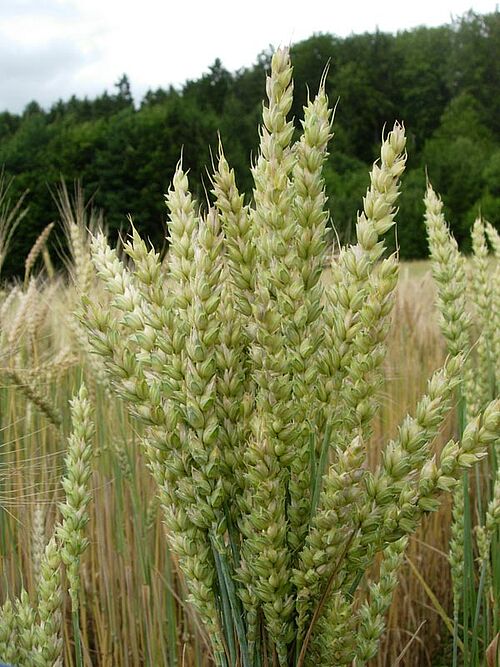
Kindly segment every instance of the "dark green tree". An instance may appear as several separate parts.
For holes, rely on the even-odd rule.
[[[378,32],[341,38],[327,33],[314,35],[292,46],[295,88],[292,114],[298,124],[309,93],[314,93],[325,67],[329,64],[326,86],[331,101],[337,104],[331,153],[325,172],[332,224],[342,240],[349,240],[384,126],[390,126],[395,119],[405,122],[408,137],[409,169],[404,180],[397,233],[392,246],[398,244],[403,257],[425,256],[427,249],[422,221],[425,169],[446,203],[447,216],[460,243],[468,244],[470,225],[480,209],[495,225],[500,221],[500,11],[482,16],[470,11],[447,26],[409,30],[394,35]],[[210,187],[204,167],[217,148],[219,134],[242,191],[251,192],[252,184],[248,163],[255,158],[262,96],[272,53],[272,46],[259,53],[253,65],[230,73],[217,58],[202,76],[176,88],[168,86],[148,91],[138,106],[134,104],[129,77],[123,73],[110,93],[106,91],[92,99],[75,97],[57,101],[46,111],[34,100],[19,114],[0,112],[0,162],[8,177],[13,176],[12,196],[29,189],[30,210],[15,238],[4,270],[21,273],[26,254],[42,228],[58,216],[52,194],[63,176],[68,182],[78,179],[104,213],[113,233],[128,225],[127,215],[131,213],[138,227],[157,243],[164,240],[166,211],[163,198],[182,148],[192,185],[203,202]]]

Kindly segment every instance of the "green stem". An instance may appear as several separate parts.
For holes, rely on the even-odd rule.
[[[482,563],[480,579],[475,611],[472,635],[471,662],[474,666],[477,652],[479,621],[482,601],[487,569],[487,560],[485,559]]]
[[[76,667],[83,667],[83,656],[81,640],[80,629],[80,619],[79,604],[74,604],[72,611],[72,617],[73,631],[75,647],[75,651]]]
[[[469,621],[473,608],[475,608],[474,591],[474,568],[472,548],[471,513],[469,492],[468,473],[464,472],[462,481],[464,494],[464,510],[463,514],[464,546],[463,589],[463,632],[464,654],[464,664],[469,665],[470,654],[469,641]]]
[[[457,606],[454,611],[453,626],[453,652],[452,667],[458,667],[458,643],[459,621],[459,610]]]

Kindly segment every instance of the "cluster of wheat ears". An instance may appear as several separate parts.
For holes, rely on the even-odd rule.
[[[450,555],[455,610],[453,660],[463,653],[470,665],[481,663],[498,630],[498,565],[491,556],[498,543],[500,488],[497,461],[500,438],[499,364],[500,328],[500,239],[494,227],[478,219],[473,229],[473,281],[468,280],[465,261],[445,225],[441,202],[429,184],[426,195],[426,219],[443,334],[448,346],[447,362],[432,375],[413,415],[404,418],[394,439],[387,442],[376,465],[368,465],[368,444],[379,405],[379,391],[399,267],[398,256],[387,254],[383,236],[394,225],[400,180],[406,163],[404,128],[397,123],[384,139],[356,225],[356,244],[331,250],[326,243],[328,220],[322,170],[332,132],[332,116],[322,82],[318,94],[305,106],[301,137],[293,143],[294,125],[287,117],[292,103],[292,70],[287,49],[276,51],[267,83],[258,157],[252,167],[254,187],[250,204],[239,191],[221,146],[212,177],[211,203],[204,209],[193,200],[181,162],[166,198],[169,214],[169,252],[164,259],[133,230],[119,253],[99,229],[92,236],[90,258],[83,230],[75,224],[67,226],[79,299],[73,329],[101,383],[125,402],[132,417],[144,425],[142,447],[157,490],[169,544],[181,567],[192,603],[207,630],[218,667],[286,667],[364,665],[376,655],[408,541],[426,515],[438,509],[443,491],[455,494]],[[84,387],[72,402],[73,431],[69,439],[60,515],[50,540],[37,550],[37,604],[23,590],[16,600],[7,596],[0,615],[0,658],[15,665],[62,665],[62,583],[69,583],[77,665],[83,664],[80,630],[79,562],[86,545],[93,434],[90,402]],[[490,484],[482,516],[474,531],[470,522],[468,469],[489,455]],[[3,372],[56,427],[62,418],[29,376],[7,365]],[[436,452],[433,443],[457,398],[461,423],[456,437]],[[11,301],[20,298],[20,288],[2,296],[2,350],[16,342],[16,322],[3,323]],[[51,229],[28,258],[26,286],[18,313],[30,306],[30,270]],[[469,590],[471,539],[475,539],[480,591]],[[65,351],[55,364],[67,363],[71,352]],[[328,263],[329,281],[321,279]]]

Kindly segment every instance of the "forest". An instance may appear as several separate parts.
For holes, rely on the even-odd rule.
[[[426,257],[427,253],[423,200],[427,174],[443,197],[452,230],[463,250],[468,251],[471,225],[479,212],[498,229],[500,217],[500,11],[485,15],[470,12],[438,28],[421,27],[393,34],[379,32],[339,37],[325,30],[291,46],[295,86],[292,116],[300,119],[309,93],[314,94],[320,82],[318,73],[326,71],[326,89],[331,103],[336,104],[333,141],[324,171],[332,229],[341,240],[350,241],[354,232],[355,212],[362,206],[359,196],[369,182],[369,166],[375,158],[384,130],[398,120],[405,124],[408,141],[408,170],[403,183],[397,227],[390,242],[406,259]],[[181,153],[190,170],[190,185],[203,201],[212,187],[204,165],[209,164],[221,140],[242,192],[250,190],[251,176],[246,166],[256,153],[262,92],[273,51],[272,46],[258,55],[254,65],[230,73],[218,58],[199,79],[186,81],[179,89],[170,86],[148,91],[142,100],[133,100],[130,82],[125,73],[112,90],[93,99],[72,97],[44,109],[34,100],[19,114],[0,112],[0,164],[7,179],[13,178],[8,196],[14,201],[24,193],[28,211],[16,233],[4,267],[4,276],[21,275],[27,253],[46,225],[60,218],[55,197],[62,178],[68,185],[79,180],[92,204],[102,212],[111,236],[127,228],[129,214],[140,232],[158,247],[165,243],[167,210],[164,199]],[[50,243],[60,249],[63,233],[56,228]]]

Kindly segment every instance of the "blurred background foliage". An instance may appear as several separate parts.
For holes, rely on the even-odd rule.
[[[435,188],[441,192],[456,239],[466,251],[470,227],[479,210],[494,224],[500,222],[500,11],[483,16],[471,12],[438,29],[422,27],[392,35],[379,32],[340,38],[328,33],[315,35],[292,46],[295,85],[294,118],[300,119],[309,88],[313,93],[328,62],[327,90],[332,102],[338,101],[334,125],[335,135],[325,173],[332,224],[342,240],[349,241],[360,203],[359,194],[367,186],[369,166],[375,157],[383,129],[397,119],[404,121],[408,134],[409,170],[404,180],[397,230],[392,242],[406,259],[427,256],[422,202],[426,168]],[[7,177],[15,177],[9,190],[13,201],[28,189],[29,210],[15,236],[3,275],[21,274],[26,255],[44,226],[59,217],[53,195],[62,177],[68,182],[78,179],[93,198],[93,205],[103,210],[112,236],[128,226],[127,215],[131,215],[137,228],[160,248],[165,242],[166,209],[163,198],[182,150],[192,185],[203,200],[210,185],[205,168],[217,147],[219,131],[228,157],[236,172],[240,190],[252,191],[248,160],[257,153],[257,126],[272,49],[259,54],[253,66],[229,73],[218,59],[198,80],[189,80],[180,88],[149,90],[141,101],[133,99],[128,77],[124,74],[113,91],[94,98],[60,100],[45,110],[34,100],[19,114],[0,112],[0,162]]]

